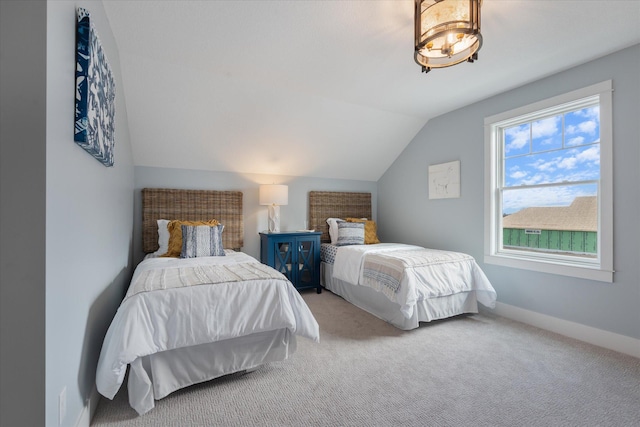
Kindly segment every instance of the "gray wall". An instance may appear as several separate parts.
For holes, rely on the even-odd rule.
[[[82,410],[92,396],[91,408],[95,409],[98,399],[95,391],[95,370],[104,335],[128,285],[132,268],[133,196],[134,173],[126,112],[124,87],[121,77],[118,51],[101,1],[48,1],[47,6],[47,98],[46,239],[46,425],[58,426],[58,395],[66,386],[67,410],[61,426],[75,426],[80,418],[80,424],[88,423],[89,414]],[[113,167],[107,168],[77,145],[73,140],[75,49],[75,11],[77,6],[87,8],[113,72],[116,88],[115,158]]]
[[[45,224],[46,118],[45,92],[46,88],[46,1],[21,2],[15,1],[0,1],[0,326],[0,426],[44,426],[45,391]]]
[[[373,217],[376,218],[376,183],[371,181],[363,181],[284,176],[274,175],[242,174],[225,172],[201,171],[136,166],[135,171],[135,207],[134,230],[134,251],[136,263],[143,257],[141,237],[141,188],[157,188],[204,189],[243,191],[244,231],[244,246],[242,251],[258,259],[260,243],[258,233],[267,229],[267,206],[259,206],[259,184],[285,184],[289,186],[288,205],[281,207],[281,231],[305,229],[308,216],[308,192],[313,190],[324,191],[360,191],[372,193]]]
[[[640,144],[640,44],[430,120],[378,182],[378,216],[380,238],[386,241],[399,241],[424,245],[430,247],[467,252],[475,257],[496,289],[499,302],[634,338],[640,338],[640,225],[639,174]],[[483,260],[484,236],[484,117],[489,116],[609,79],[613,80],[614,236],[614,280],[612,284],[484,264]],[[461,197],[457,199],[428,200],[427,166],[454,160],[461,160]]]

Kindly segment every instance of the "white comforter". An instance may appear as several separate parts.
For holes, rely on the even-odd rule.
[[[286,329],[297,335],[319,342],[319,327],[308,307],[290,282],[282,274],[280,278],[235,281],[226,283],[196,285],[154,290],[145,288],[142,292],[127,295],[121,304],[106,334],[98,363],[96,378],[97,389],[103,396],[112,399],[120,388],[128,365],[138,358],[164,351],[244,336],[259,332]],[[229,252],[227,256],[186,259],[164,258],[150,258],[140,263],[134,272],[132,284],[151,269],[170,269],[201,264],[219,264],[258,263],[255,259],[241,252]]]
[[[435,298],[462,292],[476,291],[477,300],[485,306],[494,308],[496,300],[496,293],[486,276],[471,256],[456,252],[431,250],[417,246],[392,243],[344,246],[337,250],[333,267],[333,277],[356,285],[367,286],[384,293],[389,299],[399,304],[403,315],[407,318],[411,317],[417,302],[429,298]],[[389,255],[389,265],[401,258],[406,258],[407,260],[397,287],[393,288],[380,281],[365,276],[365,258],[372,253],[377,259],[379,255]],[[402,256],[394,257],[394,253]]]

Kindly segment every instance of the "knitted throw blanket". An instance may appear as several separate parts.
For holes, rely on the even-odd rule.
[[[419,250],[401,250],[397,251],[367,254],[365,257],[363,268],[363,284],[383,291],[389,297],[398,291],[405,270],[438,265],[440,264],[465,261],[473,261],[473,258],[469,255],[461,253],[428,249],[423,249]]]
[[[269,266],[256,262],[244,262],[244,263],[221,265],[208,265],[174,268],[151,269],[141,273],[130,286],[125,299],[142,292],[185,287],[199,285],[221,284],[222,283],[273,279],[286,280],[285,276]]]

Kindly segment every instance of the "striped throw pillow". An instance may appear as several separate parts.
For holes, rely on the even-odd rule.
[[[206,221],[194,221],[172,220],[166,225],[169,232],[169,236],[167,252],[159,256],[166,257],[179,257],[182,250],[182,232],[181,225],[196,226],[204,225],[209,226],[216,226],[220,224],[219,220],[213,219]]]
[[[364,245],[364,223],[348,222],[339,222],[338,225],[338,238],[335,246],[358,245]]]
[[[190,258],[210,256],[225,256],[222,240],[223,225],[211,226],[207,226],[203,225],[197,226],[182,225],[182,250],[180,256],[182,258]]]

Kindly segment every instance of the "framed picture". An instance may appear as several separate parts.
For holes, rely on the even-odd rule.
[[[456,198],[460,198],[460,161],[454,161],[435,165],[430,165],[428,170],[429,188],[429,199]]]
[[[74,136],[74,141],[107,167],[113,166],[114,160],[115,114],[115,85],[112,72],[94,27],[90,20],[89,11],[83,8],[77,8],[76,37],[75,113]]]

